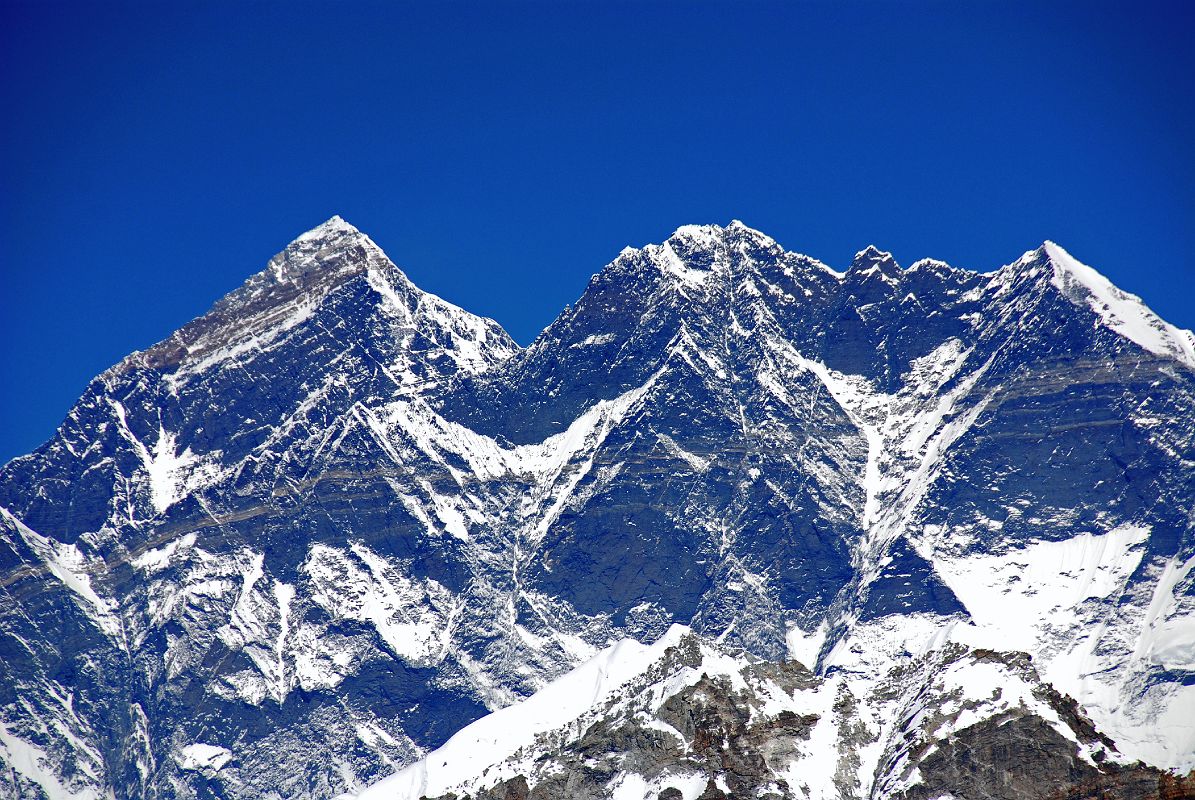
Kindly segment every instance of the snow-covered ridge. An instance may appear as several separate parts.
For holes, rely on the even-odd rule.
[[[1053,268],[1052,282],[1068,299],[1077,304],[1085,304],[1098,315],[1105,325],[1155,355],[1176,359],[1190,368],[1195,368],[1195,334],[1188,330],[1180,329],[1164,321],[1151,311],[1140,298],[1117,287],[1096,270],[1078,261],[1059,245],[1048,241],[1043,246]]]
[[[1167,323],[1150,310],[1140,298],[1118,288],[1096,270],[1074,259],[1061,246],[1048,241],[1019,260],[987,273],[953,266],[938,259],[922,258],[903,271],[890,253],[871,245],[856,253],[850,267],[839,271],[816,259],[784,248],[767,235],[734,219],[725,227],[714,224],[680,226],[664,243],[625,248],[607,270],[615,270],[644,256],[677,285],[686,297],[700,298],[709,294],[707,282],[713,274],[725,270],[727,251],[749,244],[785,259],[796,259],[841,283],[851,276],[858,278],[879,277],[895,286],[901,274],[928,271],[963,276],[991,278],[985,294],[997,300],[1010,288],[1011,277],[1019,265],[1044,257],[1053,269],[1052,286],[1077,305],[1091,308],[1107,328],[1153,354],[1174,359],[1188,367],[1195,368],[1195,334]],[[694,251],[713,254],[712,263],[696,268],[684,254]]]
[[[188,372],[196,372],[251,351],[267,348],[312,315],[322,296],[341,282],[360,274],[368,275],[370,285],[395,307],[395,298],[417,295],[444,317],[455,320],[478,319],[474,328],[501,330],[492,320],[476,318],[450,303],[414,287],[373,240],[337,215],[298,237],[271,261],[266,269],[218,302],[211,310],[159,344],[125,359],[116,369],[138,364],[161,365],[189,361]],[[677,249],[711,251],[749,245],[804,263],[839,282],[854,274],[864,277],[877,273],[890,282],[902,272],[890,253],[871,245],[856,253],[850,269],[839,271],[816,259],[786,250],[770,237],[736,219],[727,224],[682,225],[663,243],[625,249],[607,271],[644,254],[688,294],[703,287],[711,273],[678,255]],[[1045,252],[1054,267],[1053,284],[1073,302],[1090,306],[1108,328],[1155,354],[1174,359],[1195,369],[1195,334],[1162,321],[1137,297],[1119,289],[1093,269],[1077,261],[1058,245],[1047,242],[1037,252]],[[921,259],[909,271],[928,265],[958,274],[979,275],[934,259]],[[364,257],[340,258],[339,253],[362,252]],[[726,259],[717,256],[712,265],[716,272]],[[987,274],[998,277],[1004,270]],[[512,342],[511,354],[519,350]]]
[[[533,747],[537,737],[563,727],[600,705],[611,693],[644,672],[650,664],[660,659],[668,648],[676,646],[690,631],[685,626],[675,625],[653,645],[645,645],[633,640],[623,640],[611,646],[524,701],[492,713],[458,732],[442,746],[418,762],[381,781],[359,795],[361,800],[418,800],[422,797],[435,797],[485,776],[489,782],[496,782],[499,773],[487,774],[522,749]]]
[[[329,294],[348,281],[363,276],[375,294],[378,306],[411,322],[430,324],[450,332],[457,362],[471,370],[491,365],[478,352],[477,342],[490,339],[511,354],[519,348],[494,321],[471,314],[437,296],[417,288],[372,239],[341,218],[336,216],[296,238],[240,287],[221,298],[205,313],[149,349],[131,355],[112,369],[118,372],[136,366],[177,369],[179,381],[212,367],[277,347],[294,331],[313,317]]]

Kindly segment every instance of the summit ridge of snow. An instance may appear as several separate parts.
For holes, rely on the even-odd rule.
[[[128,357],[114,369],[120,370],[138,366],[179,368],[180,378],[206,370],[210,365],[240,358],[244,353],[271,348],[294,328],[302,326],[331,297],[355,280],[363,279],[393,316],[408,322],[418,315],[455,331],[457,341],[491,335],[507,339],[506,349],[517,347],[493,320],[481,320],[456,306],[416,287],[373,240],[337,215],[295,238],[259,272],[215,303],[210,310],[153,347]]]
[[[339,215],[333,215],[328,220],[298,236],[293,242],[300,242],[324,238],[335,233],[355,234],[360,233],[359,229],[348,222]]]
[[[1047,240],[1042,246],[1053,268],[1053,284],[1069,299],[1077,304],[1085,303],[1109,327],[1153,354],[1176,359],[1189,368],[1195,368],[1195,334],[1188,330],[1180,329],[1164,321],[1151,311],[1140,298],[1118,288],[1096,270],[1078,261],[1059,245]]]

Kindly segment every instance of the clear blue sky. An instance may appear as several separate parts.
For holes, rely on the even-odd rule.
[[[1185,328],[1195,326],[1195,74],[1190,13],[1182,4],[1107,3],[498,3],[354,4],[350,3],[0,3],[0,462],[44,442],[93,375],[200,314],[302,231],[337,212],[373,236],[417,283],[473,311],[497,318],[521,343],[530,341],[624,245],[663,240],[678,224],[741,219],[792,248],[841,267],[868,242],[890,250],[905,264],[927,255],[981,270],[996,267],[1050,237]]]

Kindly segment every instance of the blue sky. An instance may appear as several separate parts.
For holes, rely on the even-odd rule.
[[[1182,327],[1195,327],[1195,115],[1190,90],[1195,64],[1184,6],[1146,3],[426,3],[22,3],[0,2],[0,454],[3,461],[45,441],[92,376],[199,315],[299,233],[337,212],[370,234],[419,285],[502,323],[522,343],[532,339],[624,245],[660,241],[681,223],[742,221],[839,268],[869,242],[892,251],[903,264],[928,255],[976,269],[991,269],[1052,238]]]

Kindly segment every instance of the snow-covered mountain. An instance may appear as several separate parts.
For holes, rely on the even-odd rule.
[[[491,320],[483,320],[416,288],[370,239],[337,217],[293,241],[266,269],[160,344],[99,375],[50,441],[0,471],[0,797],[330,797],[386,784],[415,794],[528,790],[534,796],[1033,797],[960,792],[958,752],[994,783],[1052,788],[1118,779],[1157,788],[1159,769],[1195,769],[1195,340],[1050,242],[987,275],[919,261],[906,270],[874,247],[861,252],[845,273],[785,250],[764,234],[735,223],[684,227],[662,244],[624,250],[530,347],[522,350]],[[1010,784],[993,763],[1010,752],[1054,754]],[[706,728],[730,725],[737,732],[713,748]],[[470,736],[500,740],[484,749],[462,745]],[[730,751],[756,766],[735,772]],[[581,774],[571,790],[551,775]]]

